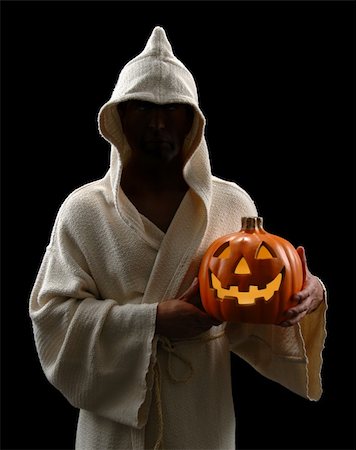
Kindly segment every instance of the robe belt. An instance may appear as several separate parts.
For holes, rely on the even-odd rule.
[[[194,371],[192,363],[178,352],[170,340],[163,336],[159,336],[158,339],[162,349],[167,352],[168,356],[167,371],[170,380],[174,383],[187,383],[193,375]],[[158,359],[154,367],[154,402],[157,410],[158,418],[158,435],[154,446],[154,450],[158,450],[162,449],[163,441],[163,432],[164,426],[163,419],[161,393],[161,371]],[[173,356],[179,360],[186,366],[188,370],[186,376],[177,377],[174,373],[172,363]],[[220,338],[225,334],[225,330],[215,335],[204,335],[184,342],[189,343],[203,343]]]

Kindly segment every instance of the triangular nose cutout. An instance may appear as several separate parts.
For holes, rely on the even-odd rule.
[[[234,272],[236,274],[249,274],[251,273],[249,267],[245,258],[243,256],[237,265]]]

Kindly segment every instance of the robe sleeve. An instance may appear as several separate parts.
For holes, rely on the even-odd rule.
[[[155,321],[157,304],[120,304],[112,299],[100,299],[98,290],[87,266],[83,254],[74,241],[60,234],[52,239],[44,257],[31,294],[29,311],[32,322],[36,347],[43,370],[48,379],[67,399],[75,407],[92,411],[109,419],[131,427],[141,428],[146,424],[153,380],[153,367],[156,355]]]
[[[231,350],[246,361],[260,373],[266,377],[282,385],[297,394],[314,401],[319,400],[322,394],[322,381],[321,377],[322,363],[322,352],[324,348],[326,336],[326,315],[327,305],[325,288],[323,284],[325,301],[314,311],[303,318],[301,322],[291,327],[285,328],[273,325],[239,324],[227,324],[226,333],[229,339]]]

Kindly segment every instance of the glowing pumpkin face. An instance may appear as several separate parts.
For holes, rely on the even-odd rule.
[[[218,239],[208,249],[202,261],[199,274],[202,303],[208,313],[219,320],[234,322],[267,323],[280,323],[283,319],[283,314],[296,303],[291,302],[291,296],[302,288],[303,280],[303,273],[301,261],[298,254],[292,244],[280,237],[267,233],[262,227],[262,218],[243,218],[243,226],[241,231]]]

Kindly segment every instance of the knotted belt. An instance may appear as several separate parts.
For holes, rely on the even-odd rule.
[[[163,336],[159,336],[158,341],[162,349],[168,353],[167,371],[170,381],[174,383],[187,383],[193,375],[194,371],[192,363],[178,352],[170,340]],[[154,367],[154,387],[153,389],[154,403],[156,407],[158,416],[158,435],[154,446],[154,450],[162,449],[164,424],[162,410],[161,387],[161,371],[158,359]],[[174,374],[172,361],[175,357],[187,367],[187,372],[185,376],[178,377]],[[214,335],[204,335],[186,342],[199,343],[203,343],[220,338],[224,335],[224,331],[221,332]]]

